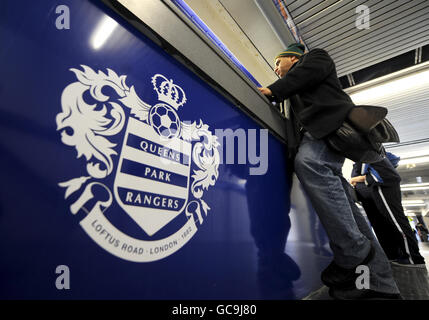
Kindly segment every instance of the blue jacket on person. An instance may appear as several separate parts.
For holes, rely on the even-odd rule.
[[[356,176],[365,175],[367,176],[366,180],[368,185],[376,184],[397,183],[401,180],[399,175],[395,169],[399,165],[400,158],[392,153],[386,151],[386,158],[379,162],[371,164],[357,163],[354,164],[352,173],[352,177]]]

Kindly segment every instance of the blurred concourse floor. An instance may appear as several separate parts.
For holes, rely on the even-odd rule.
[[[419,242],[420,253],[425,259],[427,271],[421,266],[404,266],[392,265],[393,274],[402,295],[405,300],[429,300],[429,279],[427,270],[429,270],[429,242]],[[313,292],[302,300],[332,300],[328,293],[328,288],[324,286],[321,288]]]

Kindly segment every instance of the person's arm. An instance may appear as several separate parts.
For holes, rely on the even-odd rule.
[[[263,94],[267,96],[272,96],[272,93],[270,89],[263,87],[259,87],[258,90]]]
[[[357,183],[361,182],[365,182],[366,178],[366,176],[364,175],[360,176],[356,176],[351,178],[350,183],[355,187]]]
[[[370,169],[368,175],[367,180],[369,184],[380,183],[380,177],[381,179],[381,183],[386,186],[394,185],[400,183],[401,179],[399,174],[388,159],[384,158],[382,161],[371,164],[371,167],[378,173],[379,177],[375,174],[376,175],[370,174],[374,172]]]
[[[335,68],[333,61],[326,51],[321,49],[315,49],[301,57],[302,61],[297,62],[297,65],[290,70],[287,74],[267,87],[271,91],[271,95],[274,96],[280,100],[286,99],[293,95],[298,93],[300,90],[317,85],[327,77]]]

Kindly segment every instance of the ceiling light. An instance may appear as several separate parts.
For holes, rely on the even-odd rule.
[[[409,191],[420,190],[424,190],[429,189],[429,183],[419,183],[417,184],[404,184],[400,186],[402,191]]]
[[[408,204],[422,204],[426,203],[422,200],[403,200],[402,203],[403,205]]]
[[[429,85],[429,70],[422,70],[424,71],[415,72],[402,77],[380,83],[381,84],[375,84],[372,86],[363,88],[357,92],[358,88],[354,88],[357,90],[355,92],[350,94],[350,96],[355,104],[361,104],[370,103],[381,98],[388,96],[400,95],[405,93],[411,89],[415,89],[417,87],[424,87]]]
[[[421,147],[417,149],[412,151],[408,151],[404,152],[398,151],[398,153],[396,153],[396,155],[404,159],[418,157],[425,156],[429,156],[429,149],[428,151],[429,144],[426,145],[426,144]]]
[[[401,191],[412,191],[425,190],[429,189],[429,186],[424,186],[422,187],[407,187],[409,188],[405,187],[406,188],[401,187]]]
[[[413,211],[405,210],[404,212],[406,216],[416,216],[416,213]]]
[[[401,189],[403,187],[418,187],[425,186],[423,187],[429,186],[429,183],[419,183],[415,184],[405,184],[401,185]]]
[[[429,162],[429,156],[419,156],[421,157],[409,158],[402,159],[399,161],[399,165],[407,165],[412,164],[425,163]]]
[[[91,43],[93,48],[97,50],[103,46],[103,45],[113,32],[114,30],[118,25],[118,23],[111,18],[107,16],[105,16],[97,26],[91,38]]]

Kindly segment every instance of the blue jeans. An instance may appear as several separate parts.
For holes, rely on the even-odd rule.
[[[345,158],[331,150],[324,141],[315,139],[306,131],[300,146],[295,161],[295,172],[310,200],[330,240],[330,246],[333,251],[335,263],[341,267],[350,269],[355,267],[367,257],[371,247],[371,242],[375,250],[374,258],[368,264],[370,272],[370,289],[388,293],[399,293],[398,289],[392,275],[390,264],[384,252],[376,239],[364,217],[360,212],[347,189],[348,183],[342,175],[342,168]]]

